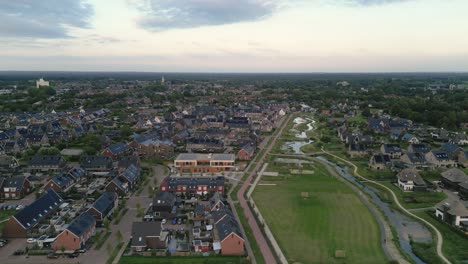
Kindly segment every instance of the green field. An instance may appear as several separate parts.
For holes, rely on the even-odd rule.
[[[315,171],[315,175],[301,175],[282,177],[268,177],[272,180],[263,180],[262,183],[273,183],[277,186],[257,186],[253,195],[254,200],[261,211],[289,262],[312,263],[387,263],[386,258],[380,245],[380,234],[377,222],[355,193],[346,185],[328,174],[322,165],[316,164],[308,168]],[[335,258],[335,250],[345,250],[347,256],[342,259]],[[309,192],[310,197],[305,199],[301,197],[301,192]]]
[[[124,256],[120,259],[119,264],[151,264],[155,263],[162,264],[243,264],[250,263],[243,257],[220,256],[198,257],[176,257],[172,256],[166,257],[150,257],[128,256]]]

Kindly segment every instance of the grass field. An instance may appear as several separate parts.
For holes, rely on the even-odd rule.
[[[10,216],[14,215],[17,211],[15,210],[5,210],[7,211],[1,210],[0,213],[0,221],[2,221],[2,223],[0,223],[0,234],[2,233],[4,225],[6,224],[6,221],[3,221],[9,219]]]
[[[257,186],[254,192],[253,197],[256,202],[289,262],[312,263],[383,263],[387,262],[380,244],[380,235],[376,221],[354,192],[347,186],[335,178],[330,177],[322,165],[314,164],[310,169],[315,171],[315,175],[306,175],[282,177],[270,181],[266,180],[262,183],[274,183],[278,186]],[[346,250],[346,257],[342,259],[335,258],[335,250]],[[306,199],[301,197],[301,192],[309,192],[310,197]]]
[[[168,257],[150,257],[128,256],[124,256],[120,259],[119,264],[151,264],[155,263],[162,264],[245,264],[250,263],[243,257],[228,256],[226,257],[222,256],[198,257],[176,257],[172,256]]]

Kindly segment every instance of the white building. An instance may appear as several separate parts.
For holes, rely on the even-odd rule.
[[[36,88],[45,87],[49,87],[50,83],[49,85],[49,81],[46,81],[42,78],[40,78],[40,79],[36,81]]]
[[[449,198],[436,205],[436,216],[444,221],[459,227],[461,226],[468,227],[468,215],[467,202],[463,201],[453,200]]]

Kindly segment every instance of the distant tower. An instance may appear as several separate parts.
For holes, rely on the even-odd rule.
[[[165,79],[163,75],[161,79],[161,84],[165,85],[163,84],[165,84]]]

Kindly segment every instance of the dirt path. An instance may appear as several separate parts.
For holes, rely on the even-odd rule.
[[[378,182],[369,179],[364,177],[358,173],[358,167],[353,163],[336,155],[324,150],[322,146],[322,152],[326,154],[336,158],[350,165],[354,168],[354,174],[359,177],[369,182],[377,185],[385,189],[392,194],[393,199],[396,205],[404,212],[408,215],[424,223],[428,226],[433,229],[437,236],[437,253],[440,258],[446,263],[451,264],[451,263],[444,255],[442,251],[443,237],[439,230],[436,227],[426,220],[414,214],[401,205],[395,193],[391,189],[384,185]]]
[[[252,211],[248,205],[244,195],[252,180],[254,176],[260,169],[265,160],[265,158],[271,150],[273,148],[274,144],[281,134],[291,119],[292,115],[290,115],[285,121],[283,118],[283,122],[279,128],[277,133],[267,147],[265,151],[256,164],[252,172],[248,176],[246,180],[241,187],[237,194],[237,197],[243,210],[249,225],[261,251],[266,263],[270,264],[277,263],[277,261],[270,248],[267,241],[264,236],[259,226],[256,221]]]

